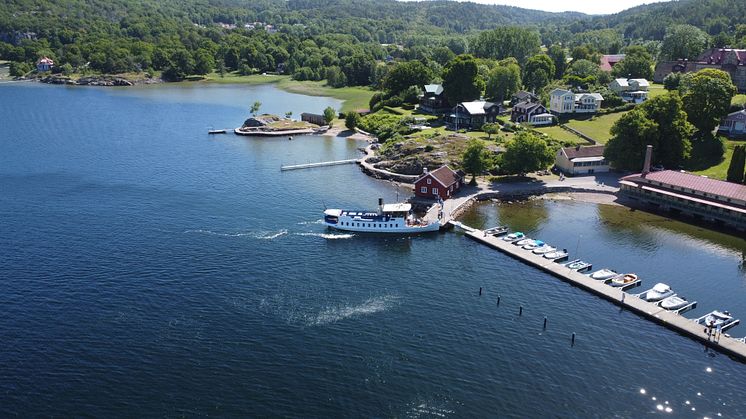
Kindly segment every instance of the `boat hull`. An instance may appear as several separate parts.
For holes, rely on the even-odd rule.
[[[400,234],[417,234],[422,233],[435,232],[440,230],[440,223],[433,223],[423,226],[405,226],[388,228],[347,226],[337,224],[323,223],[328,227],[336,230],[349,232],[364,233]],[[367,222],[366,225],[376,225],[376,223],[369,224]]]

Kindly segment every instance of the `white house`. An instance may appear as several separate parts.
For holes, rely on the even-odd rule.
[[[39,59],[36,64],[37,70],[39,72],[44,72],[49,71],[53,68],[55,64],[53,60],[47,57],[42,57],[44,58]]]
[[[746,110],[741,110],[729,114],[724,118],[722,119],[718,129],[719,132],[731,137],[746,135]]]
[[[603,98],[601,94],[597,93],[582,93],[576,94],[571,91],[562,89],[554,89],[550,94],[550,111],[555,114],[588,113],[595,113],[600,109]]]
[[[564,173],[570,175],[599,173],[609,171],[609,165],[604,156],[604,145],[582,147],[581,146],[561,148],[557,153],[555,160],[556,167]]]
[[[619,94],[625,101],[633,103],[641,103],[648,99],[649,82],[645,79],[629,79],[619,78],[612,81],[609,85],[609,89]]]

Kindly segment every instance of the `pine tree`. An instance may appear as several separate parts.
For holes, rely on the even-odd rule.
[[[746,146],[742,145],[737,145],[734,149],[730,164],[727,173],[727,181],[737,183],[743,183],[744,179],[744,171],[746,164]]]

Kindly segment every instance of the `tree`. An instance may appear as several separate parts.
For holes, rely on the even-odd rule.
[[[9,66],[9,71],[11,76],[16,77],[20,77],[24,76],[31,71],[31,67],[28,63],[22,62],[11,62]]]
[[[552,150],[544,139],[528,131],[523,131],[506,144],[506,151],[501,155],[500,168],[506,172],[515,174],[535,171],[545,169],[551,164],[554,159],[554,154]]]
[[[256,101],[251,105],[250,109],[250,113],[254,116],[258,113],[261,107],[262,103],[260,101]]]
[[[742,145],[737,145],[734,149],[730,164],[727,172],[727,176],[726,180],[729,182],[738,183],[744,183],[744,172],[746,165],[746,146]]]
[[[204,49],[199,49],[195,55],[195,59],[194,74],[204,75],[211,72],[215,66],[215,61],[210,52]]]
[[[702,133],[713,131],[722,117],[726,115],[730,107],[731,101],[737,90],[733,84],[728,73],[717,69],[704,69],[694,73],[689,73],[682,76],[679,88],[689,120]]]
[[[350,130],[354,130],[357,126],[359,123],[361,118],[359,114],[357,112],[351,111],[346,113],[345,118],[345,126]]]
[[[476,56],[482,58],[490,58],[498,60],[504,59],[510,57],[515,57],[519,63],[525,63],[529,57],[539,52],[541,43],[539,33],[532,29],[517,27],[499,27],[493,30],[481,32],[474,42],[472,49]]]
[[[420,87],[431,82],[434,76],[429,68],[419,61],[411,61],[397,64],[390,70],[383,80],[382,87],[389,95],[397,95],[411,86],[416,86]]]
[[[547,54],[552,60],[554,64],[555,68],[555,73],[552,75],[554,79],[561,79],[564,75],[564,73],[567,67],[567,56],[563,47],[559,45],[553,45],[548,48]]]
[[[505,100],[520,89],[521,84],[520,67],[516,64],[503,65],[499,66],[493,69],[489,74],[485,93],[487,97],[495,99],[500,102]]]
[[[462,156],[462,166],[464,170],[472,175],[470,185],[476,185],[476,175],[480,174],[486,170],[489,165],[490,157],[483,143],[477,139],[470,139]]]
[[[666,31],[661,48],[661,54],[666,58],[674,60],[677,59],[694,59],[706,49],[708,42],[708,37],[706,33],[694,26],[685,24],[671,25]]]
[[[497,123],[484,123],[481,128],[484,132],[488,134],[488,139],[491,139],[491,135],[494,134],[498,134],[500,129],[500,125]]]
[[[665,89],[670,91],[671,90],[678,90],[680,85],[681,77],[682,73],[678,72],[669,73],[664,79],[663,84]]]
[[[473,100],[479,98],[484,87],[484,83],[478,78],[478,69],[476,59],[471,55],[458,55],[455,59],[448,63],[444,69],[443,80],[444,91],[449,102],[454,105],[461,102]]]
[[[332,121],[336,118],[336,111],[333,107],[329,106],[329,107],[325,108],[323,112],[324,119],[326,124],[330,126],[332,125]]]
[[[538,54],[529,59],[524,67],[523,81],[526,87],[534,91],[540,90],[548,84],[555,72],[555,67],[551,58],[544,54]]]
[[[678,94],[670,93],[649,100],[621,117],[611,128],[612,138],[606,143],[605,156],[619,169],[638,170],[642,168],[646,146],[652,144],[655,150],[653,163],[661,164],[667,167],[679,167],[690,155],[692,147],[690,139],[693,129],[683,109],[683,104]]]
[[[285,117],[286,119],[290,119],[291,118],[293,113],[292,111],[289,111],[285,113]]]
[[[631,46],[626,49],[625,58],[615,65],[612,70],[613,76],[621,78],[636,78],[653,79],[653,69],[654,61],[652,56],[643,46]]]
[[[597,64],[585,59],[580,59],[572,62],[572,63],[566,72],[564,78],[566,82],[575,87],[584,88],[589,88],[590,85],[597,83],[601,72]]]

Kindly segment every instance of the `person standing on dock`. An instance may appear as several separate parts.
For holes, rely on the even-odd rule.
[[[721,324],[718,324],[716,328],[715,337],[716,342],[720,343],[719,342],[720,336],[721,336],[722,326]]]

